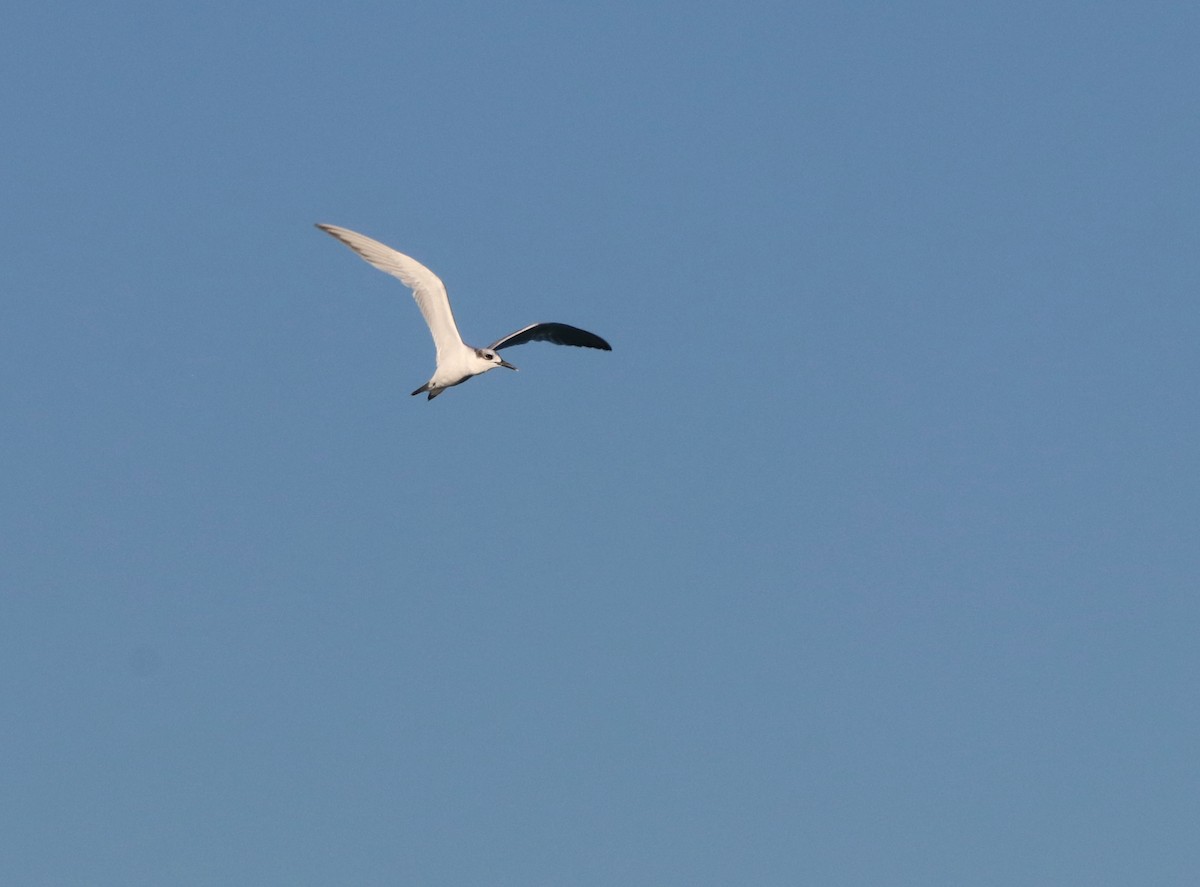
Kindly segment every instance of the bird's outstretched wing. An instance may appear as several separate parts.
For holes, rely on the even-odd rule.
[[[612,350],[610,345],[602,338],[592,333],[563,323],[545,322],[532,324],[500,339],[490,345],[490,349],[495,350],[512,347],[534,341],[547,341],[554,344],[593,348],[608,351]]]
[[[412,289],[415,300],[430,330],[439,356],[462,347],[463,343],[452,314],[446,288],[437,275],[416,260],[362,234],[341,227],[317,223],[317,227],[346,244],[372,266],[397,278]]]

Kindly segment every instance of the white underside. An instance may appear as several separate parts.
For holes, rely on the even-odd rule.
[[[437,358],[437,367],[434,374],[429,381],[430,388],[446,388],[459,384],[469,378],[495,368],[498,364],[479,358],[472,347],[463,345],[452,348],[440,349]]]

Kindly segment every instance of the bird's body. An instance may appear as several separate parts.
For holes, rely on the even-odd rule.
[[[357,232],[326,224],[316,224],[319,228],[347,245],[374,267],[399,279],[412,289],[415,300],[430,330],[436,349],[436,369],[429,381],[411,394],[426,392],[431,400],[446,389],[497,367],[518,369],[499,357],[498,350],[532,341],[547,341],[557,344],[611,350],[611,346],[595,334],[562,323],[535,323],[496,341],[486,348],[475,348],[464,343],[455,323],[445,286],[433,272],[417,261]]]

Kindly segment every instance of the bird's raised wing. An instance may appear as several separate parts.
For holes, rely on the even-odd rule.
[[[532,324],[500,339],[490,345],[490,349],[495,350],[512,347],[534,341],[547,341],[554,344],[593,348],[608,351],[612,350],[610,345],[602,338],[592,333],[563,323],[545,322]]]
[[[452,314],[446,289],[437,275],[416,260],[362,234],[340,227],[317,223],[317,227],[346,244],[372,266],[397,278],[412,289],[415,300],[431,332],[438,354],[449,353],[463,344]]]

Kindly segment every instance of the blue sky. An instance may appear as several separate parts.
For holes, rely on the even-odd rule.
[[[1191,884],[1200,870],[1199,351],[1200,15],[1192,4],[1088,4],[270,3],[21,5],[5,14],[0,301],[0,796],[0,882],[26,885]],[[433,346],[407,291],[313,228],[318,220],[361,230],[423,260],[447,282],[465,339],[479,345],[536,319],[576,323],[612,341],[612,354],[530,345],[510,352],[521,373],[489,373],[430,402],[407,395],[433,372]]]

